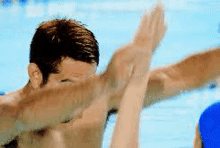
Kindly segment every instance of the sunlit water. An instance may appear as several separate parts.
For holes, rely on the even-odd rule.
[[[12,5],[8,0],[0,6],[0,90],[5,91],[13,91],[25,85],[28,79],[27,68],[29,57],[29,48],[32,37],[36,27],[40,22],[57,17],[65,17],[75,19],[86,24],[89,29],[93,31],[99,41],[101,57],[98,73],[104,71],[106,66],[115,50],[130,41],[132,36],[137,28],[144,9],[152,6],[152,1],[134,0],[121,0],[117,1],[111,0],[101,0],[97,1],[85,0],[81,0],[69,1],[71,0],[55,1],[43,0],[26,2],[25,0],[19,2],[14,0]],[[151,67],[152,69],[161,66],[176,62],[190,54],[220,45],[219,44],[220,36],[220,2],[217,0],[168,0],[164,2],[166,6],[165,16],[168,27],[166,35],[158,50],[154,56]],[[191,148],[194,134],[195,125],[202,111],[210,104],[220,99],[219,87],[211,90],[207,88],[202,89],[189,92],[184,92],[180,95],[171,99],[157,103],[143,110],[141,120],[141,135],[140,140],[142,148]],[[112,116],[105,131],[103,146],[104,148],[108,147],[114,127],[115,116]]]

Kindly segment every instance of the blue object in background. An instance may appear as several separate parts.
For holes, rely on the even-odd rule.
[[[217,102],[208,107],[202,114],[199,121],[199,129],[202,139],[205,148],[215,148],[219,147],[220,139],[220,127],[219,129],[220,121],[220,102]]]
[[[5,92],[1,91],[0,90],[0,95],[5,95]]]

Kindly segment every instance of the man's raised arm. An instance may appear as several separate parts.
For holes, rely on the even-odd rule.
[[[147,88],[147,84],[149,77],[149,68],[151,60],[152,53],[155,49],[160,40],[162,39],[166,28],[164,22],[163,8],[159,3],[156,8],[149,15],[145,14],[142,21],[139,29],[134,39],[133,45],[137,47],[129,50],[134,53],[132,54],[137,54],[135,59],[134,66],[135,66],[132,77],[125,91],[120,107],[116,124],[110,148],[119,148],[123,147],[130,148],[135,148],[139,147],[139,126],[140,114],[142,109],[144,97]]]

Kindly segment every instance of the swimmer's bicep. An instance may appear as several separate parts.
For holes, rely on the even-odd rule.
[[[0,99],[0,105],[3,104],[7,104],[8,103],[9,104],[13,102],[13,99],[11,99],[5,95],[3,97],[1,94]]]
[[[187,85],[189,87],[196,88],[194,87],[199,87],[205,84],[209,81],[211,80],[215,80],[219,75],[220,73],[219,69],[220,65],[220,49],[218,48],[213,48],[208,50],[188,56],[188,57],[181,61],[176,64],[173,65],[173,67],[180,72],[183,79],[183,80],[188,82]]]

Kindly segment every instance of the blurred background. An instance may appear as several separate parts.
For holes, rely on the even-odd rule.
[[[29,55],[30,43],[33,35],[38,24],[44,21],[58,17],[63,17],[75,19],[87,25],[87,28],[94,32],[96,37],[99,42],[101,58],[97,73],[104,71],[114,51],[130,41],[138,26],[141,17],[145,9],[149,9],[156,1],[150,0],[63,0],[0,0],[0,91],[13,91],[22,87],[28,82],[27,66],[29,61]],[[216,0],[164,0],[165,8],[165,19],[168,25],[167,32],[159,48],[154,55],[151,67],[152,69],[176,62],[191,54],[211,48],[219,45],[220,35],[220,1]],[[201,113],[208,105],[220,99],[220,91],[219,87],[212,89],[207,87],[189,92],[184,92],[180,95],[169,100],[160,102],[151,106],[143,111],[141,121],[141,147],[156,148],[192,148],[195,124],[198,120]],[[113,130],[116,117],[115,115],[111,117],[106,129],[103,144],[104,148],[108,147]]]

